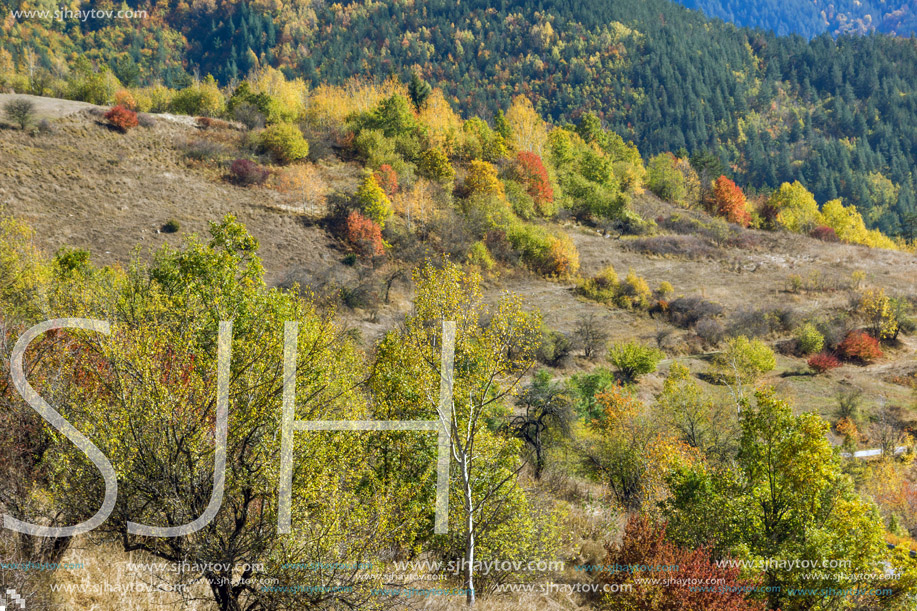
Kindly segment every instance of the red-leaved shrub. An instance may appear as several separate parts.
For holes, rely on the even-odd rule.
[[[825,373],[827,371],[841,366],[840,360],[830,353],[822,352],[811,356],[807,362],[808,366],[814,371],[819,374]]]
[[[838,242],[839,240],[835,230],[831,227],[822,225],[816,227],[811,231],[810,236],[817,239],[828,242]]]
[[[598,574],[599,581],[612,587],[615,608],[648,611],[669,611],[677,609],[731,611],[764,611],[765,604],[749,599],[756,590],[760,582],[741,578],[739,568],[720,566],[707,547],[692,549],[681,547],[667,540],[665,526],[654,527],[646,517],[634,515],[628,520],[622,542],[619,546],[608,548],[606,563],[612,570]],[[666,582],[674,583],[676,579],[683,579],[685,584],[701,584],[716,583],[715,587],[694,587],[650,584],[654,579],[647,579],[649,571],[660,570],[656,567],[665,567],[669,569],[664,576]],[[638,570],[618,570],[617,567],[636,567]]]
[[[385,192],[389,199],[393,198],[397,192],[399,187],[397,172],[388,164],[382,164],[375,173],[376,180],[379,185]]]
[[[728,222],[735,223],[747,228],[751,221],[751,216],[747,209],[747,200],[741,189],[731,180],[724,176],[720,176],[716,181],[713,192],[713,202],[716,214],[725,218]]]
[[[114,127],[118,129],[122,132],[126,132],[130,129],[137,126],[139,123],[137,115],[134,111],[119,105],[116,105],[103,115],[107,121]]]
[[[384,251],[384,243],[382,238],[380,225],[356,211],[352,211],[347,217],[345,227],[345,236],[347,240],[360,255],[367,256],[381,256]]]
[[[237,159],[230,164],[230,175],[235,182],[242,185],[252,185],[261,184],[266,180],[270,173],[268,169],[256,163],[246,159]]]
[[[864,363],[868,363],[883,356],[877,339],[862,331],[858,330],[854,330],[849,332],[845,338],[837,347],[838,353],[842,355],[845,359]]]
[[[517,154],[515,162],[515,174],[528,193],[533,199],[539,214],[545,215],[550,212],[550,205],[554,199],[554,193],[545,167],[541,159],[537,154],[523,150]]]

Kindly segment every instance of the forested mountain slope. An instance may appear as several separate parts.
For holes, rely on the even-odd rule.
[[[607,126],[636,143],[645,157],[663,151],[714,154],[710,161],[751,191],[772,189],[785,181],[801,180],[821,202],[840,197],[859,208],[869,224],[891,234],[914,235],[914,167],[917,155],[917,41],[880,35],[821,37],[810,40],[736,28],[664,0],[446,2],[442,0],[420,3],[387,0],[373,3],[230,2],[135,5],[149,11],[148,19],[63,21],[7,17],[0,40],[0,87],[85,99],[86,93],[79,83],[97,70],[110,70],[126,86],[160,82],[178,89],[209,73],[225,85],[266,64],[283,68],[289,77],[303,77],[309,84],[339,84],[355,76],[379,81],[393,74],[406,81],[414,71],[442,90],[465,113],[490,117],[521,92],[531,98],[540,112],[561,124],[593,110]]]

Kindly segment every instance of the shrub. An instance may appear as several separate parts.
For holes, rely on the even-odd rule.
[[[708,344],[714,345],[722,341],[725,335],[725,330],[723,325],[719,320],[712,318],[704,318],[695,325],[695,333]]]
[[[455,175],[455,171],[445,152],[438,148],[424,150],[420,155],[418,161],[418,171],[424,177],[441,182],[449,182],[453,180]]]
[[[233,119],[241,123],[249,130],[256,129],[260,129],[264,127],[266,122],[264,113],[255,105],[249,102],[240,102],[232,107],[231,115]]]
[[[345,227],[345,238],[360,255],[369,257],[380,256],[384,253],[384,243],[381,233],[381,227],[370,219],[353,210],[347,217]]]
[[[601,303],[611,303],[615,298],[619,281],[618,276],[613,266],[609,265],[593,277],[580,284],[579,291],[588,298]]]
[[[476,265],[482,268],[482,269],[490,271],[495,267],[496,263],[490,252],[488,250],[486,244],[482,241],[478,241],[473,244],[469,250],[467,260],[469,264]]]
[[[266,180],[270,173],[268,169],[252,161],[245,159],[237,159],[230,164],[230,174],[233,180],[238,184],[247,186],[252,185],[260,185]]]
[[[725,350],[714,358],[714,365],[726,375],[735,377],[742,382],[752,382],[765,373],[772,370],[776,367],[776,357],[774,351],[765,343],[756,339],[749,339],[744,336],[738,336],[727,341],[727,346]]]
[[[121,89],[114,94],[114,104],[122,106],[128,109],[136,111],[138,108],[136,100],[130,91]]]
[[[588,359],[592,359],[603,348],[608,336],[593,313],[590,313],[578,319],[573,334],[576,343],[583,352],[583,356]]]
[[[388,197],[392,199],[398,191],[399,185],[397,172],[388,164],[382,164],[375,173],[375,177],[377,182],[385,192]]]
[[[6,118],[24,130],[33,121],[35,113],[35,105],[31,100],[24,98],[15,98],[5,103],[3,109]]]
[[[807,364],[812,370],[819,374],[825,373],[827,371],[841,366],[840,360],[830,353],[821,352],[812,356],[808,359]]]
[[[825,340],[824,336],[820,333],[815,325],[811,323],[806,323],[797,330],[795,337],[798,348],[802,354],[807,355],[818,353],[823,349]]]
[[[723,307],[718,304],[707,301],[699,297],[680,297],[670,302],[668,307],[670,319],[674,324],[683,328],[688,328],[695,325],[701,320],[707,318],[714,318],[723,313]]]
[[[537,154],[527,151],[517,153],[513,170],[513,174],[525,187],[528,194],[532,197],[539,215],[548,216],[553,213],[552,205],[554,200],[554,192],[545,167],[541,158]]]
[[[182,146],[184,155],[188,158],[197,161],[206,161],[217,160],[223,157],[227,151],[225,146],[220,143],[204,138],[198,138],[185,142]]]
[[[810,237],[812,237],[827,242],[838,242],[839,240],[835,229],[829,226],[821,225],[814,228],[810,233]]]
[[[356,194],[357,201],[364,215],[378,224],[380,228],[384,228],[385,221],[392,214],[391,203],[383,188],[379,184],[375,174],[368,172],[364,175],[363,181]]]
[[[653,372],[665,355],[657,349],[632,341],[615,344],[609,351],[609,360],[628,380],[635,380],[640,376]]]
[[[164,224],[160,230],[164,233],[177,233],[180,229],[180,222],[174,219],[171,219]]]
[[[730,222],[746,227],[751,223],[751,216],[747,209],[746,197],[740,188],[731,180],[721,175],[716,181],[713,191],[713,201],[715,213]]]
[[[687,197],[684,175],[677,168],[677,159],[670,153],[662,153],[651,158],[647,166],[646,181],[647,188],[661,199],[679,205],[685,205]]]
[[[516,223],[508,230],[507,238],[514,248],[528,265],[542,275],[562,277],[573,275],[578,271],[579,264],[578,253],[570,238],[566,234],[554,235],[539,226]]]
[[[566,335],[558,331],[552,329],[544,328],[542,331],[542,337],[541,342],[537,349],[536,354],[537,359],[542,363],[551,367],[560,367],[571,353],[573,346],[571,339]]]
[[[630,269],[624,281],[618,285],[616,299],[617,305],[630,309],[644,309],[648,307],[652,294],[648,284],[644,279],[636,274],[633,269]]]
[[[277,123],[266,128],[258,135],[258,143],[263,150],[270,152],[277,162],[284,164],[290,163],[307,157],[309,152],[309,146],[298,127],[289,123]]]
[[[487,162],[479,160],[474,160],[470,162],[467,174],[465,180],[465,186],[470,194],[486,194],[493,195],[501,199],[505,199],[505,191],[502,183],[498,177],[496,169],[493,165]]]
[[[139,122],[135,112],[122,106],[115,105],[103,117],[114,127],[124,133],[130,129],[137,126]]]
[[[869,363],[883,356],[877,339],[860,330],[855,330],[849,332],[845,338],[837,347],[837,351],[844,359],[864,363]]]

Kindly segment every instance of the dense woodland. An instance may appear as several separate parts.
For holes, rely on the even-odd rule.
[[[915,180],[911,169],[917,160],[917,130],[915,106],[917,42],[881,35],[803,38],[739,29],[662,0],[609,2],[481,2],[285,4],[232,3],[148,6],[150,19],[109,23],[6,18],[0,49],[0,82],[19,91],[81,97],[80,87],[59,85],[89,72],[110,71],[127,87],[160,83],[178,89],[210,74],[222,85],[235,84],[253,68],[270,65],[313,86],[344,83],[354,75],[381,81],[393,74],[406,82],[414,71],[444,92],[447,99],[466,115],[478,114],[488,122],[518,94],[528,95],[539,112],[560,125],[593,111],[605,126],[635,143],[646,157],[667,150],[686,156],[714,155],[719,170],[752,192],[764,192],[797,179],[823,202],[839,197],[857,206],[869,225],[890,234],[913,237],[915,230]]]

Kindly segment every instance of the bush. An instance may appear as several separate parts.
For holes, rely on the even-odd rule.
[[[821,225],[814,228],[810,233],[810,237],[812,237],[827,242],[838,242],[839,239],[834,228],[825,225]]]
[[[772,370],[776,367],[776,357],[774,351],[766,344],[759,340],[740,336],[727,341],[727,348],[713,359],[714,365],[728,376],[734,376],[742,382],[752,382],[765,373]]]
[[[830,353],[821,352],[812,356],[808,359],[807,364],[813,371],[819,374],[822,374],[830,370],[841,366],[840,360]]]
[[[139,122],[135,112],[122,106],[115,106],[105,113],[104,117],[112,126],[125,133],[130,129],[137,126]]]
[[[230,164],[230,174],[233,180],[237,183],[244,186],[255,185],[259,185],[265,182],[270,173],[268,169],[252,161],[245,159],[237,159]]]
[[[618,276],[613,266],[609,265],[592,278],[580,284],[579,291],[588,298],[601,303],[612,303],[617,293],[617,289],[619,282]]]
[[[538,273],[547,276],[565,277],[575,275],[579,266],[578,252],[567,234],[553,235],[539,226],[517,223],[509,228],[507,237],[515,250],[520,253],[522,259]]]
[[[485,270],[490,271],[495,267],[496,263],[483,240],[473,243],[469,251],[467,258],[468,264],[476,265]]]
[[[633,341],[615,344],[609,351],[609,360],[628,380],[636,380],[638,377],[655,371],[659,362],[666,356],[660,350]]]
[[[718,304],[707,301],[699,297],[681,297],[670,302],[668,307],[670,319],[674,324],[683,328],[688,328],[694,326],[701,320],[707,318],[714,318],[723,313],[723,307]]]
[[[185,142],[182,146],[185,157],[197,161],[207,161],[218,160],[224,156],[227,152],[226,147],[220,143],[204,138],[198,138]]]
[[[883,356],[878,340],[862,331],[855,330],[849,332],[843,341],[838,345],[837,350],[840,355],[846,360],[855,361],[862,363],[868,363],[880,358]]]
[[[24,130],[33,121],[35,113],[35,105],[31,100],[24,98],[15,98],[5,103],[3,109],[6,118]]]
[[[360,255],[369,257],[380,256],[384,253],[384,243],[379,225],[356,211],[351,211],[347,218],[345,226],[345,238]]]
[[[383,189],[379,184],[375,174],[367,171],[359,188],[356,194],[357,202],[364,215],[376,223],[383,229],[385,222],[392,213],[391,202]]]
[[[719,320],[712,318],[704,318],[695,325],[695,333],[708,344],[715,345],[722,341],[725,335],[725,328]]]
[[[240,102],[233,107],[231,114],[233,119],[241,123],[249,130],[256,129],[262,129],[265,125],[265,114],[256,106],[249,102]]]
[[[261,132],[258,137],[258,143],[263,150],[270,152],[277,162],[284,164],[306,158],[309,153],[309,146],[302,133],[296,126],[288,123],[278,123],[268,127]]]
[[[391,200],[399,190],[398,174],[389,164],[382,164],[374,174],[377,182],[382,188]]]
[[[455,176],[455,170],[449,161],[449,157],[441,149],[433,148],[422,152],[417,162],[417,170],[422,177],[441,182],[450,182]]]
[[[562,333],[552,329],[544,328],[542,331],[542,339],[536,353],[537,359],[542,363],[551,367],[558,367],[562,365],[570,354],[574,345],[568,336]]]
[[[545,167],[541,159],[537,154],[523,150],[517,154],[513,169],[513,174],[525,187],[528,194],[532,197],[538,214],[549,217],[553,212],[554,192]]]
[[[799,351],[805,355],[815,354],[819,352],[823,349],[825,340],[824,336],[820,333],[815,325],[811,323],[806,323],[797,330],[795,337]]]
[[[746,197],[739,187],[731,180],[721,175],[716,181],[713,192],[713,201],[715,212],[718,216],[725,218],[728,222],[735,223],[747,228],[751,221],[751,216],[747,209]]]
[[[677,205],[685,205],[688,193],[686,188],[684,176],[677,168],[677,159],[670,153],[662,153],[651,158],[647,166],[646,181],[647,188],[661,199]]]
[[[173,233],[177,233],[180,229],[180,222],[174,219],[171,219],[164,224],[161,229],[162,232],[170,234]]]
[[[121,89],[114,94],[114,104],[136,111],[138,108],[136,100],[130,91]]]

